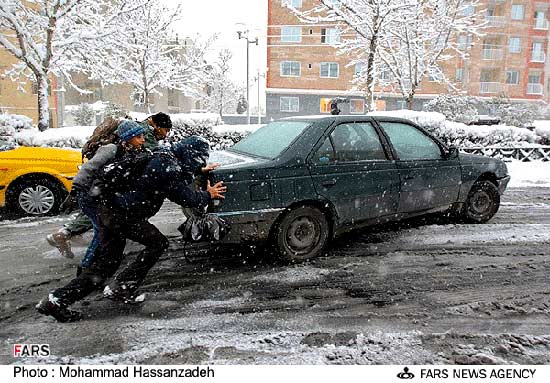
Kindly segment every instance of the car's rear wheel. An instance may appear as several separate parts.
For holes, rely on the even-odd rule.
[[[59,212],[59,208],[64,196],[62,188],[55,182],[46,178],[32,177],[18,182],[11,186],[8,192],[8,203],[11,209],[19,215],[42,216],[56,214]]]
[[[301,206],[291,210],[285,214],[275,229],[274,239],[279,256],[284,260],[295,263],[302,262],[320,255],[328,241],[329,237],[329,224],[327,218],[323,212],[316,208],[308,206]]]
[[[477,223],[484,223],[491,219],[498,211],[500,203],[500,195],[496,186],[489,181],[476,181],[470,191],[463,209],[462,217],[468,222]]]

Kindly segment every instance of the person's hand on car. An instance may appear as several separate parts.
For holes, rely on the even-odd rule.
[[[208,165],[202,168],[201,169],[202,173],[206,173],[205,174],[211,171],[216,169],[217,168],[222,164],[218,163],[212,163],[210,164],[206,164]]]
[[[225,198],[223,194],[226,192],[227,188],[226,186],[223,186],[223,181],[221,181],[217,183],[212,186],[211,185],[210,181],[208,181],[206,190],[210,195],[212,199],[223,199]]]

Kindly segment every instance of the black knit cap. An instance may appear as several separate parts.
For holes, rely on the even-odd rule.
[[[172,127],[172,122],[169,115],[166,114],[162,112],[157,113],[151,116],[152,120],[157,127],[160,128],[171,129]]]

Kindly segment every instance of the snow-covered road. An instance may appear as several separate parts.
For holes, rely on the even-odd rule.
[[[144,286],[148,298],[143,304],[129,307],[121,306],[95,295],[75,307],[85,313],[85,321],[73,324],[59,324],[34,312],[33,306],[47,291],[68,282],[78,261],[62,259],[44,241],[44,235],[59,226],[63,220],[59,218],[19,220],[0,224],[0,268],[0,315],[1,363],[11,363],[11,343],[50,343],[53,356],[32,363],[306,363],[379,363],[412,364],[450,363],[455,364],[498,363],[549,364],[550,357],[550,188],[511,188],[504,195],[501,211],[486,225],[455,224],[435,218],[427,222],[415,221],[351,233],[336,240],[328,250],[326,256],[308,264],[288,266],[258,260],[256,255],[228,249],[203,255],[193,252],[192,263],[184,260],[182,245],[174,237],[169,251],[151,272]],[[166,234],[175,235],[181,212],[175,205],[167,204],[154,220]],[[83,239],[75,252],[82,254],[85,243]]]

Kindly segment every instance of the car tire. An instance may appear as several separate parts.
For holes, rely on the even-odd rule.
[[[33,177],[18,182],[10,187],[7,195],[9,208],[18,215],[29,216],[42,216],[53,215],[59,213],[60,206],[66,193],[56,182],[45,178]]]
[[[462,217],[466,222],[473,223],[484,223],[491,219],[498,211],[500,204],[500,195],[496,186],[489,181],[476,181],[472,187],[469,193],[463,208]]]
[[[299,263],[311,259],[320,255],[328,241],[329,237],[329,224],[327,218],[323,212],[316,208],[308,206],[301,206],[291,210],[284,215],[276,227],[274,240],[277,252],[281,260],[293,263]]]

